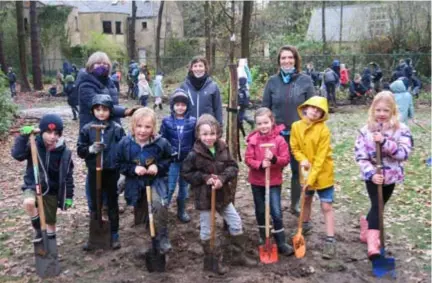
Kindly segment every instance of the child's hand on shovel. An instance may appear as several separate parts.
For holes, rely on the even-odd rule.
[[[156,165],[154,164],[153,164],[149,166],[147,170],[147,174],[152,175],[156,175],[158,173],[158,169]]]
[[[223,185],[219,178],[218,178],[214,181],[214,185],[213,183],[212,189],[216,189],[217,190],[221,188],[222,188]]]

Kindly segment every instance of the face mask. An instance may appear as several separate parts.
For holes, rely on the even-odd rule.
[[[107,67],[103,66],[98,66],[97,68],[93,69],[92,73],[97,76],[107,76],[109,72],[109,69]]]
[[[296,68],[292,67],[287,68],[281,67],[281,69],[284,73],[288,74],[286,73],[294,73],[295,69]]]

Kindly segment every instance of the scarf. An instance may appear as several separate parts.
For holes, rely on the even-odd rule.
[[[285,73],[281,68],[280,70],[280,74],[282,79],[284,83],[285,84],[289,84],[291,80],[292,76],[292,75],[296,73],[296,70],[294,69],[291,71],[287,73]]]
[[[203,75],[202,77],[198,78],[194,76],[193,72],[189,72],[188,77],[191,83],[194,87],[195,89],[199,91],[204,85],[208,77],[208,74]]]

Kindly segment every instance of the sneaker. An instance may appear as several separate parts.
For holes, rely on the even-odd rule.
[[[307,223],[303,223],[302,228],[302,235],[306,236],[307,235],[311,234],[313,227],[313,225],[309,222],[305,222]]]
[[[336,243],[334,242],[326,241],[324,244],[324,246],[322,254],[322,258],[325,259],[332,259],[335,257],[336,253]]]

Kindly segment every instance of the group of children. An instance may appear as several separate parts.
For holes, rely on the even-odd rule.
[[[213,116],[205,114],[197,119],[189,115],[190,104],[187,94],[178,88],[171,96],[171,115],[164,118],[158,134],[156,116],[154,111],[146,107],[136,110],[130,120],[130,132],[127,136],[121,126],[112,120],[113,103],[109,95],[98,95],[93,99],[92,110],[95,119],[84,127],[80,133],[77,146],[78,156],[86,160],[91,191],[91,217],[95,217],[96,154],[103,153],[102,186],[107,194],[113,249],[120,248],[117,182],[120,173],[125,176],[125,198],[128,205],[135,206],[145,197],[145,185],[151,185],[156,234],[161,252],[166,254],[171,248],[168,232],[168,209],[178,182],[179,187],[177,198],[177,218],[185,224],[191,220],[185,209],[185,202],[188,197],[188,184],[193,192],[195,207],[199,211],[200,237],[205,257],[211,253],[218,257],[219,263],[217,273],[222,274],[227,271],[223,264],[222,250],[218,248],[213,252],[210,247],[211,221],[211,190],[216,191],[216,209],[226,222],[229,234],[230,247],[234,250],[229,259],[232,265],[254,266],[257,262],[246,255],[245,250],[246,239],[241,218],[233,203],[235,190],[233,185],[239,169],[222,137],[222,128]],[[290,161],[289,147],[300,166],[309,171],[303,190],[305,194],[303,220],[303,232],[308,233],[312,228],[310,221],[313,196],[316,191],[320,199],[325,222],[326,237],[322,257],[330,259],[336,256],[333,205],[334,198],[334,179],[331,143],[331,133],[325,122],[328,118],[328,103],[325,97],[314,96],[300,106],[298,112],[301,119],[292,125],[289,145],[280,134],[285,126],[276,124],[271,109],[261,108],[256,111],[254,122],[257,128],[248,135],[245,161],[249,169],[248,179],[252,190],[260,242],[265,242],[265,169],[270,167],[270,205],[272,221],[272,233],[280,254],[293,255],[293,249],[287,240],[282,217],[281,198],[283,169]],[[361,217],[361,240],[367,242],[369,258],[379,256],[379,245],[377,185],[383,184],[385,203],[390,198],[396,183],[401,182],[404,176],[402,162],[408,158],[412,145],[412,140],[409,128],[399,121],[395,100],[390,92],[381,92],[375,97],[370,109],[367,125],[362,128],[355,144],[355,156],[361,170],[372,205],[367,218]],[[39,127],[41,131],[37,138],[42,185],[49,234],[55,238],[56,208],[65,209],[72,206],[73,190],[73,164],[70,152],[62,140],[63,123],[57,115],[46,115],[41,119]],[[41,241],[40,224],[35,204],[35,188],[28,137],[34,127],[24,127],[16,139],[12,154],[19,161],[27,160],[27,170],[24,179],[24,205],[36,232],[35,241]],[[381,143],[383,158],[383,173],[377,174],[376,153],[376,142]],[[101,143],[95,140],[94,124],[104,124]],[[259,145],[272,143],[272,148],[264,148]],[[84,249],[92,250],[87,243]]]

